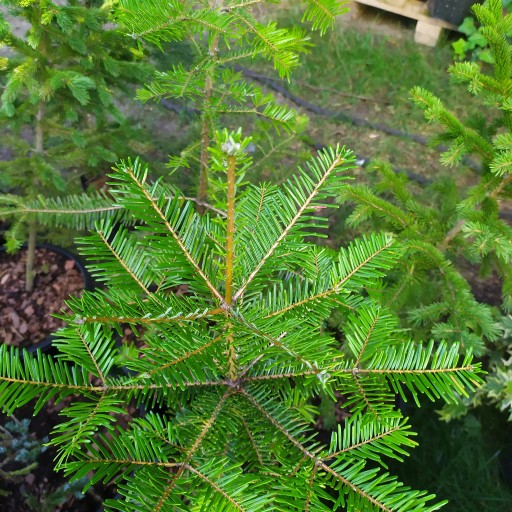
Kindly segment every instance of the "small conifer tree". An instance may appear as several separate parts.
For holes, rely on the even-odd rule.
[[[420,393],[450,401],[479,385],[478,367],[472,364],[470,355],[460,358],[458,343],[418,343],[404,338],[393,315],[367,294],[400,257],[401,249],[387,233],[364,236],[339,251],[319,247],[304,240],[326,226],[315,212],[344,186],[343,174],[353,165],[354,156],[344,148],[323,151],[280,188],[269,184],[240,186],[252,160],[244,151],[250,141],[239,133],[218,132],[216,146],[210,149],[210,169],[223,189],[216,194],[215,213],[199,215],[192,204],[162,182],[149,183],[147,166],[125,161],[112,176],[111,194],[137,221],[137,231],[115,230],[111,220],[98,223],[97,232],[81,241],[82,253],[89,258],[91,270],[107,287],[70,300],[69,326],[58,333],[56,359],[40,353],[33,357],[6,346],[0,346],[0,404],[9,413],[37,397],[36,412],[49,400],[81,395],[66,406],[51,441],[58,449],[57,468],[76,479],[90,474],[90,486],[100,481],[118,481],[119,500],[105,502],[106,509],[129,512],[185,510],[303,511],[308,510],[436,510],[442,505],[426,493],[409,489],[386,472],[386,457],[401,460],[415,444],[409,425],[395,405],[395,394],[417,400]],[[350,418],[334,432],[329,446],[318,441],[311,429],[315,413],[310,399],[320,394],[333,398],[338,392],[344,395]],[[124,355],[113,334],[128,324],[140,337],[139,343]],[[322,328],[334,308],[344,314],[342,345]],[[132,402],[145,405],[146,414],[127,423],[119,420]],[[174,294],[179,285],[186,286],[186,293]],[[128,375],[118,371],[125,365]]]
[[[423,336],[462,342],[462,347],[481,355],[499,345],[503,331],[499,316],[489,305],[477,301],[467,280],[476,267],[484,277],[495,271],[502,280],[502,308],[505,313],[512,311],[512,230],[508,219],[500,213],[512,196],[512,139],[510,78],[512,73],[512,49],[507,35],[512,27],[512,14],[503,15],[501,0],[489,0],[472,8],[480,22],[495,63],[483,70],[478,62],[457,62],[448,69],[455,83],[466,85],[470,94],[485,97],[490,108],[487,114],[462,122],[439,98],[418,86],[411,91],[412,99],[424,110],[427,121],[441,124],[445,131],[434,140],[432,144],[444,144],[448,146],[441,158],[442,164],[450,166],[471,155],[481,161],[481,172],[475,185],[461,191],[453,177],[444,177],[420,190],[403,174],[397,174],[386,164],[373,167],[377,178],[372,185],[355,184],[347,186],[340,196],[340,201],[357,205],[347,220],[349,225],[385,229],[395,233],[405,248],[402,260],[381,295],[384,303],[400,314],[404,326]],[[498,364],[499,375],[494,371],[489,380],[491,397],[501,396],[500,403],[510,408],[510,393],[505,392],[510,374],[506,347],[502,354],[503,361]],[[465,411],[466,407],[457,407],[457,412]],[[501,393],[495,387],[500,381]]]
[[[104,9],[89,6],[85,1],[71,1],[58,4],[47,1],[4,0],[0,3],[9,9],[10,19],[0,12],[0,42],[9,52],[1,59],[6,81],[1,95],[2,139],[12,147],[13,157],[0,163],[0,190],[14,194],[0,196],[0,216],[7,217],[17,216],[7,236],[7,246],[11,251],[20,246],[20,229],[26,219],[28,226],[27,290],[32,288],[34,275],[33,260],[36,240],[37,220],[34,216],[27,216],[24,206],[27,202],[36,201],[40,195],[50,197],[80,191],[80,176],[99,165],[117,161],[133,134],[116,103],[116,96],[129,92],[129,85],[149,76],[149,68],[134,57],[124,35],[114,28],[105,28],[108,12]],[[26,33],[20,33],[11,27],[8,19],[19,25],[21,20],[28,26]]]
[[[261,130],[266,131],[272,125],[278,134],[283,131],[298,131],[305,118],[299,118],[295,111],[276,101],[272,95],[246,80],[241,69],[243,64],[257,58],[271,61],[280,77],[287,78],[299,62],[300,54],[309,51],[311,45],[306,30],[300,27],[284,28],[272,20],[264,24],[253,15],[254,5],[263,2],[216,0],[198,2],[194,0],[180,0],[145,2],[134,0],[120,0],[117,18],[135,38],[152,43],[163,49],[168,42],[190,42],[193,57],[186,62],[175,64],[171,70],[156,73],[154,81],[136,93],[141,101],[159,101],[164,98],[191,102],[192,107],[200,114],[200,139],[184,150],[179,157],[172,157],[168,165],[173,170],[191,168],[198,173],[197,199],[200,203],[208,200],[209,190],[208,163],[208,146],[219,126],[225,126],[229,118],[241,118],[253,117],[267,124]],[[303,21],[311,21],[312,29],[324,32],[334,21],[336,17],[347,10],[344,2],[330,0],[319,2],[304,2],[307,6]]]
[[[141,2],[128,0],[105,1],[103,11],[115,7],[115,20],[137,42],[148,41],[165,50],[167,43],[189,41],[195,52],[192,62],[176,66],[166,72],[156,73],[155,80],[137,92],[142,101],[170,98],[192,101],[192,109],[200,113],[201,138],[178,156],[171,157],[169,165],[172,169],[194,167],[199,171],[197,195],[194,199],[202,211],[209,206],[206,200],[210,191],[207,164],[209,143],[221,121],[225,121],[226,116],[254,116],[271,124],[277,129],[288,130],[292,132],[286,140],[272,145],[271,154],[305,128],[306,118],[296,116],[296,112],[276,102],[273,97],[245,80],[241,72],[235,70],[234,66],[262,55],[273,64],[281,76],[287,76],[298,65],[300,53],[309,49],[308,36],[302,28],[279,28],[274,21],[265,24],[256,20],[252,13],[253,7],[261,1],[224,2],[170,1]],[[23,198],[19,196],[3,197],[0,216],[16,219],[14,228],[26,220],[50,227],[70,226],[80,228],[93,225],[94,221],[103,216],[123,217],[122,208],[102,196],[47,197],[43,196]],[[334,23],[336,16],[346,11],[345,2],[337,0],[323,0],[319,2],[307,1],[304,22],[310,22],[313,30],[325,31]],[[109,51],[109,43],[105,42],[104,51]],[[271,138],[265,131],[262,137]],[[108,155],[112,156],[109,144]]]

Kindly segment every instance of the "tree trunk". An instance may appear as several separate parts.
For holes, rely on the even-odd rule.
[[[34,289],[35,269],[35,257],[37,233],[37,224],[35,219],[30,219],[28,223],[28,240],[26,266],[26,280],[25,289],[30,292]],[[36,115],[35,138],[34,153],[40,156],[43,152],[44,147],[43,132],[43,127],[42,123],[44,116],[44,104],[40,103]],[[34,176],[33,189],[37,194],[38,188],[38,178]]]

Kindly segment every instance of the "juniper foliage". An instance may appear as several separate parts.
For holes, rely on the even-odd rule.
[[[9,491],[3,487],[7,484],[20,484],[27,475],[37,467],[37,459],[42,452],[46,450],[44,443],[49,439],[35,439],[30,433],[28,429],[30,422],[27,418],[20,421],[13,417],[4,426],[0,426],[0,481],[2,484],[0,488],[0,497],[9,496]]]

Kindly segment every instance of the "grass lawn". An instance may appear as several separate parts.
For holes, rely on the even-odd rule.
[[[314,47],[311,53],[303,58],[303,65],[294,72],[289,88],[294,93],[326,109],[388,126],[393,129],[410,134],[429,136],[438,132],[438,128],[427,124],[420,109],[411,102],[409,90],[418,85],[436,94],[459,116],[477,116],[483,103],[462,88],[451,83],[447,70],[453,59],[451,45],[444,40],[435,48],[418,45],[413,41],[413,25],[402,18],[393,17],[394,24],[380,22],[381,17],[374,18],[380,11],[373,10],[365,16],[348,15],[341,17],[334,30],[323,37],[313,36]],[[345,122],[312,115],[310,135],[316,140],[326,144],[343,143],[363,157],[388,161],[397,167],[410,170],[421,175],[433,177],[447,172],[439,163],[439,155],[437,151],[402,137],[392,136],[370,127],[361,127]],[[290,7],[285,18],[293,23],[300,18],[296,8]]]

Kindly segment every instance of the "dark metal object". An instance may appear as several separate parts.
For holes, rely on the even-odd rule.
[[[471,6],[477,3],[482,3],[478,0],[429,0],[428,3],[429,12],[432,17],[438,18],[444,20],[457,26],[461,24],[464,18],[471,14]]]

